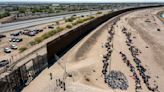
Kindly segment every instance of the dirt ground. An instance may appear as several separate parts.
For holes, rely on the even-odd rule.
[[[29,49],[32,47],[34,46],[32,46],[28,43],[32,41],[37,37],[39,37],[45,33],[49,31],[53,30],[57,27],[59,27],[57,26],[65,28],[66,26],[67,25],[72,23],[70,22],[66,22],[63,20],[59,20],[59,24],[55,24],[57,23],[55,21],[50,23],[43,24],[30,27],[16,30],[13,30],[8,32],[2,33],[7,36],[5,37],[7,38],[4,38],[0,39],[0,61],[3,60],[12,60],[10,61],[14,62],[20,58],[22,58],[19,56],[23,53],[19,53],[19,50],[18,49],[22,47],[27,47]],[[19,43],[15,42],[9,42],[9,38],[10,39],[13,37],[9,35],[12,33],[15,33],[20,31],[24,31],[24,29],[28,29],[32,30],[37,29],[43,29],[43,32],[38,33],[36,36],[30,37],[26,35],[21,35],[16,38],[23,38],[23,41]],[[12,52],[10,53],[6,53],[4,52],[4,48],[10,47],[11,44],[15,44],[19,47],[18,48],[17,50],[12,50]],[[89,16],[83,16],[85,17],[78,16],[75,21],[79,19],[82,19],[87,17]],[[101,16],[107,12],[103,12],[103,13],[98,15],[96,14],[92,15],[96,17]],[[48,26],[50,25],[54,27],[54,29],[49,29]],[[75,27],[79,25],[79,24],[75,26]],[[64,29],[67,30],[69,29]]]
[[[62,57],[51,67],[46,69],[26,87],[24,88],[22,92],[64,92],[64,89],[58,86],[57,81],[58,79],[62,80],[65,84],[66,89],[65,92],[137,92],[135,89],[135,80],[132,73],[122,59],[120,52],[124,53],[131,64],[135,69],[136,73],[140,79],[142,88],[139,92],[153,92],[147,88],[150,86],[152,88],[156,87],[156,90],[154,92],[164,92],[164,87],[163,89],[164,81],[164,53],[163,55],[164,49],[164,36],[163,38],[164,32],[164,25],[161,21],[156,15],[159,11],[164,10],[164,6],[159,8],[140,10],[136,11],[125,15],[120,18],[117,17],[118,21],[114,24],[112,24],[116,21],[112,19],[102,25],[95,30],[83,39]],[[110,59],[108,70],[116,70],[122,72],[126,77],[128,81],[128,85],[129,85],[127,90],[113,89],[104,82],[104,77],[102,73],[103,66],[102,59],[103,61],[103,56],[106,52],[105,44],[109,35],[108,32],[113,25],[113,29],[114,33],[112,41],[113,46],[112,53]],[[131,43],[134,47],[138,49],[139,53],[136,57],[141,61],[140,65],[146,69],[146,72],[143,73],[150,77],[148,82],[149,86],[145,83],[143,78],[140,73],[135,62],[134,61],[134,57],[129,49],[129,46],[127,46],[126,41],[128,40],[126,36],[123,32],[123,28],[126,28],[126,32],[131,34],[132,43]],[[52,72],[52,76],[51,75]],[[52,81],[51,78],[52,77]]]

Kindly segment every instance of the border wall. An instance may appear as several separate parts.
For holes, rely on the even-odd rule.
[[[48,62],[49,66],[50,66],[56,62],[56,56],[60,56],[70,49],[73,46],[89,33],[99,26],[100,25],[105,22],[111,18],[115,17],[116,16],[125,12],[135,10],[145,8],[156,7],[158,6],[147,6],[143,7],[131,8],[126,9],[113,12],[97,18],[88,22],[83,25],[82,25],[77,28],[70,31],[65,34],[61,35],[59,38],[55,39],[47,44],[47,52]]]
[[[17,68],[12,71],[7,72],[7,73],[4,77],[0,78],[0,91],[3,92],[19,92],[35,78],[40,72],[46,68],[51,66],[52,65],[56,62],[56,55],[59,56],[61,56],[66,52],[78,42],[84,37],[100,25],[108,20],[113,17],[126,12],[129,11],[145,8],[156,7],[158,6],[147,6],[143,7],[132,8],[116,11],[97,18],[90,21],[74,29],[73,29],[57,38],[47,44],[47,48],[44,49],[47,49],[47,54],[45,55],[39,55],[32,59],[28,61],[24,64]]]

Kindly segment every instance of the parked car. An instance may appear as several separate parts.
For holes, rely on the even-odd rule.
[[[28,36],[34,36],[38,33],[36,31],[32,31],[28,33]]]
[[[38,32],[42,32],[44,30],[42,29],[37,29]]]
[[[48,26],[49,29],[53,29],[55,27],[52,26]]]
[[[10,47],[11,49],[16,50],[17,48],[18,47],[14,44],[13,43]]]
[[[43,31],[43,29],[36,29],[31,32],[36,32],[37,35],[38,33]]]
[[[29,35],[27,34],[32,30],[26,29],[25,28],[23,32],[21,32],[25,35]]]
[[[13,42],[20,42],[24,40],[21,38],[12,38],[8,41]]]
[[[0,67],[3,67],[9,64],[9,61],[7,60],[3,60],[1,61],[0,62]]]
[[[9,48],[4,48],[4,52],[7,53],[11,53],[11,49]]]
[[[9,35],[14,36],[19,36],[20,34],[20,32],[15,32],[17,33],[12,33]]]
[[[16,42],[16,39],[14,38],[12,38],[8,41],[12,42]]]
[[[22,33],[25,35],[30,36],[34,36],[40,32],[44,31],[42,30],[44,29],[36,29],[32,30],[24,30]]]
[[[0,35],[0,38],[5,38],[7,36],[5,35]]]
[[[29,32],[27,31],[23,31],[23,32],[24,35],[28,35]]]
[[[21,38],[16,38],[16,42],[20,42],[24,40]]]

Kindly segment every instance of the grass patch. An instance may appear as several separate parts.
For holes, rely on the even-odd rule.
[[[65,29],[62,27],[57,27],[56,30],[58,32],[63,31]]]
[[[25,51],[26,49],[27,51],[27,47],[23,47],[19,48],[19,51],[20,53]]]
[[[45,33],[39,37],[37,37],[34,39],[35,40],[28,43],[32,46],[40,43],[46,39],[54,35],[59,32],[64,30],[65,29],[61,27],[57,27],[56,30],[52,30],[48,32]]]
[[[73,23],[72,24],[72,25],[76,25],[84,22],[92,19],[96,17],[92,16],[89,16],[89,17],[81,19],[79,19]]]
[[[32,41],[28,43],[32,46],[38,43],[36,41]]]
[[[66,21],[64,22],[72,22],[77,18],[73,16],[64,20]]]
[[[67,24],[69,25],[65,25],[67,26],[65,27],[69,29],[73,27],[72,26],[71,24]]]
[[[34,39],[37,44],[43,41],[44,40],[42,36],[41,37],[37,37]]]
[[[51,31],[45,33],[39,37],[37,37],[32,41],[28,43],[32,46],[40,43],[46,39],[54,35],[59,32],[63,31],[65,28],[64,27],[60,27],[58,26],[55,30],[51,30]],[[67,27],[68,29],[73,27],[73,26],[84,22],[90,20],[94,18],[94,16],[89,16],[89,17],[81,19],[79,19],[73,23],[71,24],[66,25],[66,29]],[[68,19],[69,22],[75,20],[74,17],[72,17]],[[72,18],[73,18],[73,19],[72,20]],[[57,22],[57,24],[58,24],[58,23]]]
[[[59,21],[56,21],[56,24],[59,25],[60,24]]]
[[[95,14],[101,14],[103,13],[99,11]]]

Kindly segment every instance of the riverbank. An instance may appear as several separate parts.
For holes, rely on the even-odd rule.
[[[64,87],[66,88],[65,92],[125,92],[135,92],[139,91],[148,92],[154,92],[151,90],[155,90],[155,92],[162,92],[164,91],[163,87],[164,79],[163,80],[164,74],[164,67],[163,69],[164,64],[162,63],[164,55],[163,54],[163,37],[164,33],[163,29],[163,23],[158,19],[156,15],[159,11],[163,10],[163,8],[155,8],[151,9],[139,10],[123,16],[116,21],[108,21],[105,26],[100,27],[87,36],[76,45],[62,57],[60,58],[58,62],[48,69],[46,69],[23,90],[23,92],[64,92]],[[120,71],[126,77],[127,81],[128,88],[123,90],[124,89],[113,89],[105,80],[103,69],[107,70],[107,75],[112,70],[116,71]],[[58,85],[59,78],[62,83]],[[108,62],[104,61],[104,57],[108,59],[107,61]],[[104,68],[107,63],[107,68]],[[160,31],[156,30],[160,28]],[[50,78],[52,74],[52,79]],[[65,86],[62,85],[65,84]]]

